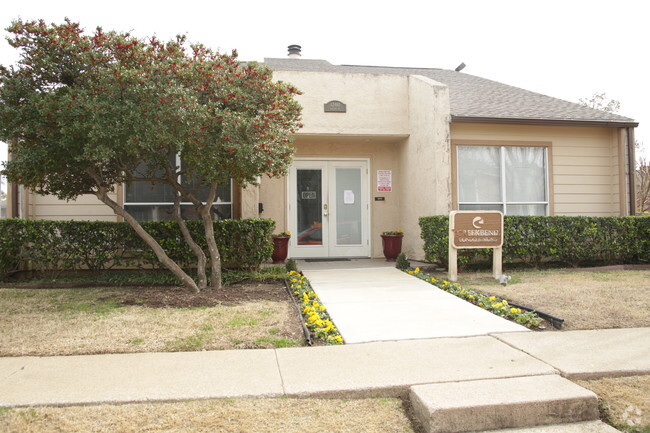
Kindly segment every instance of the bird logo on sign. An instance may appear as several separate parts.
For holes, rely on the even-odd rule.
[[[480,229],[484,223],[484,221],[482,217],[478,216],[474,218],[472,222],[473,227],[477,229]]]

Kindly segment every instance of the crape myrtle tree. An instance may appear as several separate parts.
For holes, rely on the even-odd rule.
[[[11,158],[2,173],[12,182],[23,185],[40,194],[51,194],[61,199],[72,200],[83,194],[93,194],[127,222],[155,253],[160,262],[178,277],[186,287],[198,291],[208,286],[207,268],[210,272],[210,287],[219,288],[221,284],[221,261],[214,235],[211,209],[219,186],[232,180],[241,185],[253,184],[259,175],[283,176],[292,158],[291,134],[300,128],[300,107],[293,97],[300,92],[288,83],[272,81],[272,71],[255,63],[239,63],[236,52],[221,54],[200,45],[189,45],[183,35],[165,43],[156,38],[140,39],[126,33],[106,32],[99,28],[92,34],[86,33],[78,24],[66,19],[64,23],[47,25],[44,21],[14,21],[7,30],[9,43],[21,53],[16,66],[0,67],[0,139],[10,143]],[[154,238],[145,231],[135,218],[111,197],[117,186],[131,181],[165,185],[174,192],[173,213],[185,240],[196,256],[198,276],[196,281],[168,256]],[[180,214],[180,202],[191,202],[202,220],[208,247],[207,256],[192,237]],[[183,165],[176,166],[176,155],[180,155]]]

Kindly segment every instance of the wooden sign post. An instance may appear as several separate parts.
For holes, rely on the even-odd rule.
[[[503,213],[499,211],[451,211],[449,219],[449,252],[448,265],[450,281],[457,281],[457,249],[493,248],[493,277],[498,280],[502,273],[503,218]]]

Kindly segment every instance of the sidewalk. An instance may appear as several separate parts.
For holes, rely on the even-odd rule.
[[[650,328],[554,332],[545,333],[521,332],[485,336],[365,343],[326,347],[174,353],[119,354],[57,357],[30,357],[0,358],[0,407],[165,401],[192,399],[276,396],[403,396],[412,385],[462,381],[560,374],[569,377],[598,377],[639,374],[650,374]]]
[[[330,316],[347,343],[353,343],[447,337],[477,336],[503,332],[529,332],[527,328],[500,317],[395,268],[393,263],[386,267],[341,268],[335,262],[326,269],[313,269],[307,264],[301,264],[304,275],[309,279],[312,287],[326,307]]]

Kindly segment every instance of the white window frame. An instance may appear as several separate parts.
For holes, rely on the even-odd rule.
[[[550,199],[549,176],[549,156],[548,147],[544,146],[509,145],[472,144],[456,144],[456,188],[458,200],[458,209],[461,210],[461,206],[465,205],[484,206],[482,205],[495,206],[501,206],[502,212],[507,215],[507,209],[508,205],[545,205],[545,216],[550,216]],[[460,200],[460,174],[459,153],[461,147],[477,147],[495,147],[499,148],[500,170],[500,194],[501,200],[497,202],[465,202]],[[529,148],[542,148],[544,152],[544,184],[546,201],[507,202],[507,198],[506,183],[506,164],[505,149],[510,147]]]
[[[174,202],[127,202],[127,185],[125,182],[122,186],[123,207],[126,209],[130,206],[173,206]],[[230,180],[230,201],[216,201],[211,205],[229,205],[231,210],[230,211],[230,219],[234,218],[233,197],[233,183],[231,178]],[[180,154],[176,154],[176,165],[181,168],[181,159]],[[190,206],[194,204],[191,202],[184,201],[180,202],[180,206]],[[202,204],[206,205],[206,202],[202,202]]]

